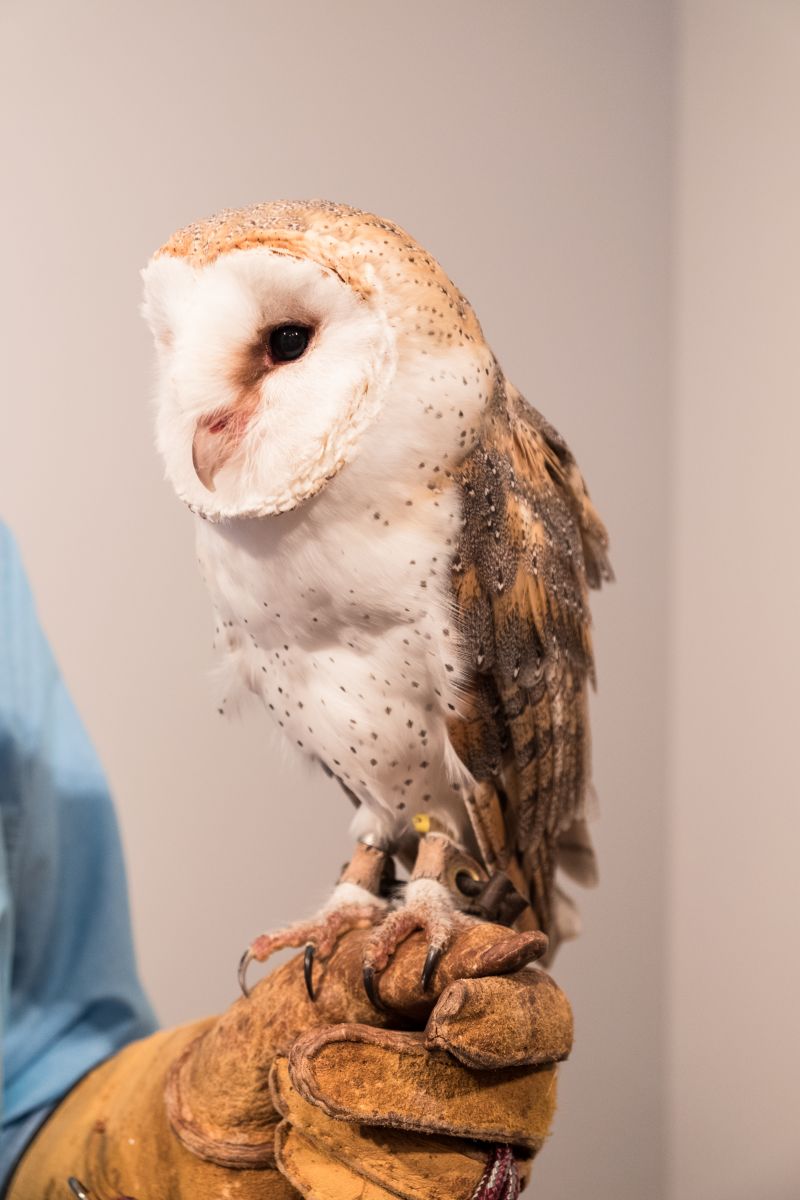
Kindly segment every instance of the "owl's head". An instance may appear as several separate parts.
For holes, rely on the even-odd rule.
[[[154,255],[143,272],[145,291],[143,310],[158,349],[157,438],[168,477],[180,497],[206,518],[260,516],[288,511],[318,493],[356,456],[367,434],[392,406],[397,372],[426,359],[425,370],[450,360],[455,374],[477,363],[476,379],[482,374],[487,351],[471,308],[435,262],[404,231],[374,216],[325,202],[278,202],[222,214],[181,231]],[[412,406],[423,401],[418,394],[393,402]]]

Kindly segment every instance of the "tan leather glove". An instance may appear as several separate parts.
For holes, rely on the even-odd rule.
[[[372,1007],[362,989],[361,962],[365,931],[348,934],[318,974],[316,1003],[307,999],[300,956],[279,969],[219,1017],[159,1034],[130,1046],[91,1073],[64,1100],[30,1147],[12,1179],[7,1200],[67,1200],[67,1178],[75,1177],[90,1200],[222,1200],[288,1200],[299,1192],[315,1198],[468,1197],[474,1193],[496,1143],[515,1145],[523,1157],[536,1152],[547,1133],[554,1108],[555,1063],[569,1052],[573,1027],[567,1000],[544,971],[523,967],[544,949],[543,936],[484,924],[465,932],[442,959],[427,995],[419,984],[425,949],[420,937],[409,938],[379,980],[385,1012]],[[513,1173],[508,1155],[499,1154],[494,1174]]]
[[[555,1063],[569,1053],[572,1029],[569,1009],[564,996],[546,973],[529,969],[509,978],[485,977],[455,981],[444,989],[422,1032],[400,1032],[357,1024],[330,1026],[301,1035],[287,1056],[278,1056],[270,1077],[275,1106],[284,1117],[276,1136],[276,1157],[281,1170],[303,1195],[320,1200],[343,1200],[364,1194],[372,1200],[437,1200],[466,1200],[476,1194],[490,1164],[503,1173],[495,1195],[515,1195],[517,1169],[525,1181],[531,1157],[540,1149],[548,1133],[555,1107]],[[517,1161],[491,1149],[513,1144]]]

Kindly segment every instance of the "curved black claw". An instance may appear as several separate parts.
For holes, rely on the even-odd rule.
[[[443,953],[443,949],[441,946],[431,945],[428,950],[421,974],[421,985],[424,992],[428,991],[434,974]]]
[[[245,998],[250,998],[250,990],[247,984],[246,976],[249,965],[253,958],[253,956],[249,948],[241,956],[237,973],[240,990]]]
[[[78,1200],[90,1200],[90,1195],[83,1184],[76,1177],[69,1177],[67,1183],[73,1195]]]
[[[304,955],[304,977],[306,989],[310,1000],[315,1003],[316,995],[313,986],[313,967],[316,948],[313,943],[308,943],[305,948]]]
[[[363,968],[363,980],[365,991],[370,1002],[376,1009],[383,1012],[387,1011],[386,1007],[382,1002],[378,994],[375,980],[376,974],[375,967],[369,964],[365,964]]]

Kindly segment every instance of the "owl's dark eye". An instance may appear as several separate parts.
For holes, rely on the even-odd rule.
[[[274,362],[286,362],[298,359],[305,351],[310,340],[311,330],[305,326],[294,324],[287,324],[274,328],[269,334],[269,349]]]

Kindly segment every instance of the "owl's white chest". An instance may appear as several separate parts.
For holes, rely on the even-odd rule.
[[[260,695],[270,716],[295,746],[325,764],[362,804],[353,826],[358,837],[370,832],[394,842],[406,831],[415,812],[427,812],[445,821],[459,837],[467,824],[460,790],[468,777],[449,745],[446,722],[457,710],[456,684],[462,668],[449,602],[449,564],[461,514],[453,489],[435,492],[420,487],[413,495],[365,502],[331,486],[330,493],[290,514],[214,525],[199,522],[198,548],[202,572],[212,595],[218,619],[217,645],[222,649],[234,680]]]

